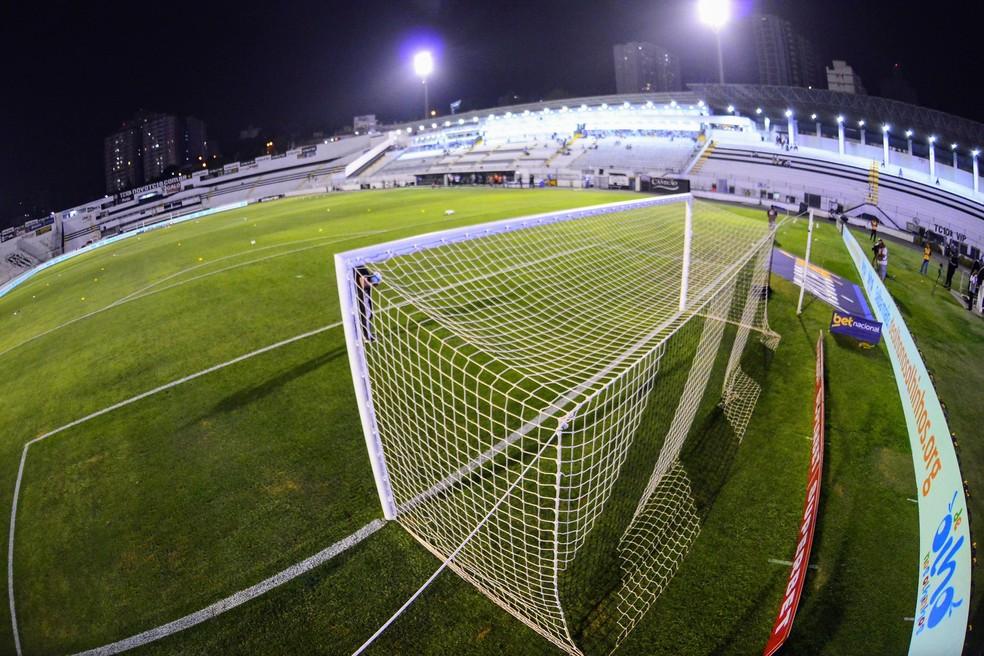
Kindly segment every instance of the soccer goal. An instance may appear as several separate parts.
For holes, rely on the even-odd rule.
[[[766,309],[769,260],[774,236],[767,224],[683,195],[645,199],[507,220],[416,237],[336,255],[335,264],[346,338],[366,442],[383,511],[443,561],[458,550],[449,567],[503,608],[569,654],[610,653],[626,638],[668,584],[697,536],[715,484],[708,475],[740,443],[760,389],[741,367],[753,331],[772,349],[779,337],[769,329]]]

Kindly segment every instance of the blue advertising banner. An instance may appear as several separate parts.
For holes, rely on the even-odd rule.
[[[910,656],[959,656],[963,649],[969,613],[971,577],[971,541],[962,478],[949,428],[934,387],[912,337],[895,303],[855,238],[845,228],[843,238],[887,337],[886,344],[903,405],[917,481],[920,542],[920,557],[913,630],[908,651]]]
[[[867,343],[876,345],[881,341],[882,324],[874,320],[834,310],[831,319],[830,332],[834,334],[842,334]]]

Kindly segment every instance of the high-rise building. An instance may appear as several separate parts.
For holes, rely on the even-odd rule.
[[[105,138],[105,168],[107,193],[115,193],[159,179],[171,171],[192,166],[199,161],[205,162],[209,153],[205,124],[197,118],[160,114],[141,110],[133,119],[124,123],[120,130]]]
[[[665,49],[655,44],[643,42],[631,42],[615,45],[613,49],[617,93],[621,94],[628,93],[677,91],[682,89],[679,61],[675,56]]]
[[[821,86],[823,81],[821,60],[811,42],[794,31],[790,22],[776,16],[764,14],[753,17],[753,33],[758,66],[760,83],[767,85],[810,87],[815,88]]]
[[[866,91],[859,75],[854,71],[852,67],[842,60],[833,60],[832,67],[826,67],[827,86],[829,90],[853,94],[866,95]]]

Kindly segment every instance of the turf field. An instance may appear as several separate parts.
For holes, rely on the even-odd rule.
[[[331,265],[332,253],[433,230],[627,198],[626,194],[548,190],[419,190],[334,195],[258,205],[157,231],[97,250],[44,272],[0,300],[0,508],[9,508],[23,446],[28,440],[125,399],[260,348],[325,326],[324,331],[168,389],[38,442],[29,449],[19,504],[13,573],[18,623],[25,653],[69,653],[118,640],[192,613],[303,560],[381,516],[353,396]],[[745,654],[762,649],[789,570],[768,560],[791,558],[803,500],[810,434],[814,341],[831,314],[818,300],[795,317],[796,287],[774,279],[769,322],[784,338],[773,357],[755,341],[742,365],[764,388],[741,449],[720,456],[715,495],[694,548],[667,590],[619,654]],[[828,338],[829,433],[814,565],[793,634],[793,653],[902,653],[911,629],[917,558],[915,483],[901,409],[885,350],[864,351]],[[351,653],[428,577],[438,562],[393,523],[322,566],[226,614],[143,648],[148,653]],[[552,647],[452,574],[445,574],[383,637],[371,653],[550,654]],[[896,250],[892,289],[917,336],[959,436],[984,420],[974,395],[983,383],[979,371],[947,376],[948,366],[984,355],[984,327],[917,275],[918,256]],[[836,273],[856,280],[849,257],[832,226],[818,228],[813,259]],[[984,449],[964,439],[961,453],[966,478],[981,470]],[[804,251],[805,225],[784,227],[779,242],[792,253]],[[0,627],[0,653],[15,649],[6,609]]]

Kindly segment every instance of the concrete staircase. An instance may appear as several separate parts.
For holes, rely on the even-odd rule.
[[[880,171],[878,163],[872,159],[869,169],[868,182],[868,188],[866,198],[866,202],[873,205],[878,205],[879,189],[879,183]]]

